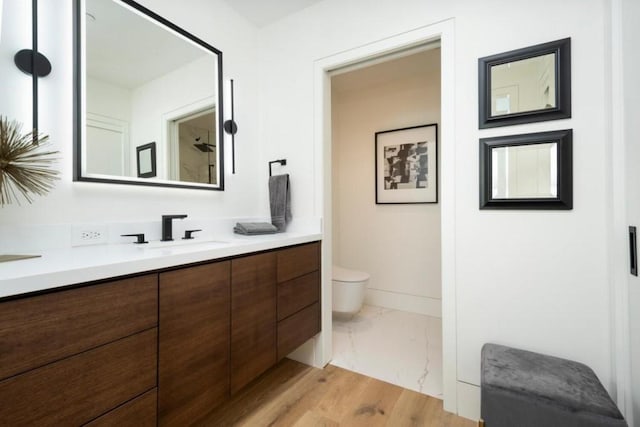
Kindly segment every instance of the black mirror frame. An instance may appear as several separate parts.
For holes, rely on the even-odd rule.
[[[479,183],[480,209],[544,210],[569,210],[573,209],[572,172],[572,129],[506,136],[487,138],[480,139],[480,162],[479,166],[480,178]],[[504,147],[539,144],[557,143],[557,184],[558,195],[554,198],[530,198],[494,199],[491,194],[492,186],[492,160],[491,149],[498,147]]]
[[[485,57],[478,59],[479,81],[479,129],[568,118],[571,118],[571,38],[562,39],[511,51]],[[544,55],[552,53],[556,54],[555,70],[556,98],[556,106],[552,108],[520,112],[491,117],[491,67],[507,63]]]
[[[81,64],[82,52],[82,43],[81,39],[83,32],[81,10],[81,0],[73,0],[73,62],[74,91],[73,98],[74,134],[73,157],[74,155],[73,181],[97,182],[104,183],[183,188],[218,191],[224,191],[224,156],[223,119],[224,115],[223,106],[223,69],[222,52],[199,38],[145,7],[132,0],[117,0],[144,14],[161,25],[168,28],[217,55],[218,77],[218,104],[216,108],[218,116],[218,127],[222,142],[218,144],[219,160],[219,185],[215,187],[206,187],[177,182],[154,182],[156,181],[97,178],[82,176],[82,165],[81,140],[83,122],[82,121],[82,78],[84,71]]]

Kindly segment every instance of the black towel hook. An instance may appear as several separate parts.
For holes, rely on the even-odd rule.
[[[270,161],[269,164],[269,176],[272,176],[272,164],[277,163],[278,163],[283,166],[287,164],[287,160],[285,159],[277,159],[279,160]]]

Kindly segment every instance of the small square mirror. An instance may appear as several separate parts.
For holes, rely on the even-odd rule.
[[[480,139],[480,209],[572,209],[572,130],[566,130]]]
[[[479,128],[485,128],[565,118],[571,117],[570,38],[542,44],[486,57],[479,59]]]
[[[156,142],[151,142],[151,143],[136,147],[137,157],[137,168],[138,172],[137,176],[141,178],[151,178],[156,176]]]

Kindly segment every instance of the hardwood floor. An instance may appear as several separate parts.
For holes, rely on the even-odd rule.
[[[443,411],[441,400],[330,365],[323,369],[313,368],[285,358],[279,364],[259,378],[200,422],[198,426],[279,426],[283,427],[358,426],[374,427],[379,426],[394,426],[473,427],[476,423]]]

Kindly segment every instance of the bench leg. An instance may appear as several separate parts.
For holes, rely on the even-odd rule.
[[[480,419],[478,422],[478,427],[485,427],[485,425],[484,420]]]

